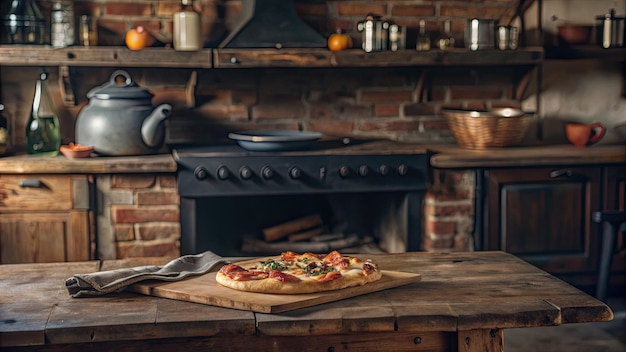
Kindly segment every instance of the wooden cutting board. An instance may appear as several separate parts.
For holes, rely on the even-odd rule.
[[[216,272],[176,282],[146,281],[129,286],[128,290],[142,294],[171,299],[250,311],[264,313],[278,313],[339,300],[421,281],[421,274],[382,270],[383,275],[380,280],[366,285],[339,290],[318,293],[291,295],[267,294],[238,291],[220,285],[215,281]]]

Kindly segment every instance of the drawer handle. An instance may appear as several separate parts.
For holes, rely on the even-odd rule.
[[[38,179],[28,179],[26,180],[22,180],[19,182],[19,186],[25,188],[43,188],[44,186],[44,184]]]
[[[559,170],[553,171],[550,173],[550,177],[552,178],[567,177],[571,177],[575,175],[571,169],[565,169],[563,170]]]

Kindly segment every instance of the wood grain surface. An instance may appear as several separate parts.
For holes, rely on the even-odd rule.
[[[129,290],[135,292],[153,296],[218,306],[264,313],[278,313],[345,299],[356,296],[400,286],[420,281],[420,274],[392,271],[383,271],[383,277],[379,280],[362,286],[350,287],[345,289],[307,294],[287,295],[246,292],[236,290],[219,285],[215,279],[216,273],[211,273],[197,277],[177,282],[143,282],[131,286]]]
[[[613,313],[607,305],[545,272],[509,254],[501,252],[367,254],[385,270],[421,274],[421,281],[326,303],[278,313],[261,313],[125,292],[98,297],[75,299],[70,297],[64,286],[65,279],[75,274],[157,263],[154,259],[137,259],[118,261],[8,265],[0,265],[0,348],[4,351],[23,350],[17,346],[36,346],[37,350],[64,351],[166,351],[186,349],[227,350],[284,350],[296,346],[299,351],[338,349],[350,350],[439,351],[502,351],[503,329],[545,326],[582,322],[607,321],[613,319]]]

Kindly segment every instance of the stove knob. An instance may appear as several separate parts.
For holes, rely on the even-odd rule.
[[[366,177],[369,173],[369,167],[366,165],[361,165],[358,170],[359,175],[363,177]]]
[[[397,169],[397,171],[398,175],[403,176],[407,175],[409,173],[409,169],[407,165],[403,164],[400,164]]]
[[[202,166],[198,166],[194,171],[194,176],[199,180],[204,180],[208,178],[209,174],[208,170],[204,167]]]
[[[388,175],[390,170],[389,171],[389,166],[383,164],[378,167],[378,173],[382,176],[386,176]]]
[[[274,170],[269,166],[263,166],[261,170],[261,176],[265,179],[270,179],[274,177]]]
[[[253,175],[253,171],[248,167],[246,166],[242,166],[239,171],[239,174],[242,179],[246,180],[251,179]]]
[[[230,176],[230,172],[227,167],[222,165],[217,168],[216,173],[217,177],[221,180],[225,180],[229,178]]]
[[[301,178],[302,174],[302,172],[300,168],[296,167],[291,167],[293,168],[289,169],[289,174],[290,178],[295,179],[297,179]]]
[[[348,177],[352,174],[352,170],[347,166],[341,166],[339,169],[339,173],[342,178],[346,178]]]

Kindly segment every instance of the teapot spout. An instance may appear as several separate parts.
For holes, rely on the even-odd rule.
[[[155,108],[151,114],[143,121],[141,129],[141,135],[144,143],[151,148],[159,147],[163,142],[165,135],[164,128],[161,124],[163,120],[170,116],[172,107],[168,104],[162,104]]]

